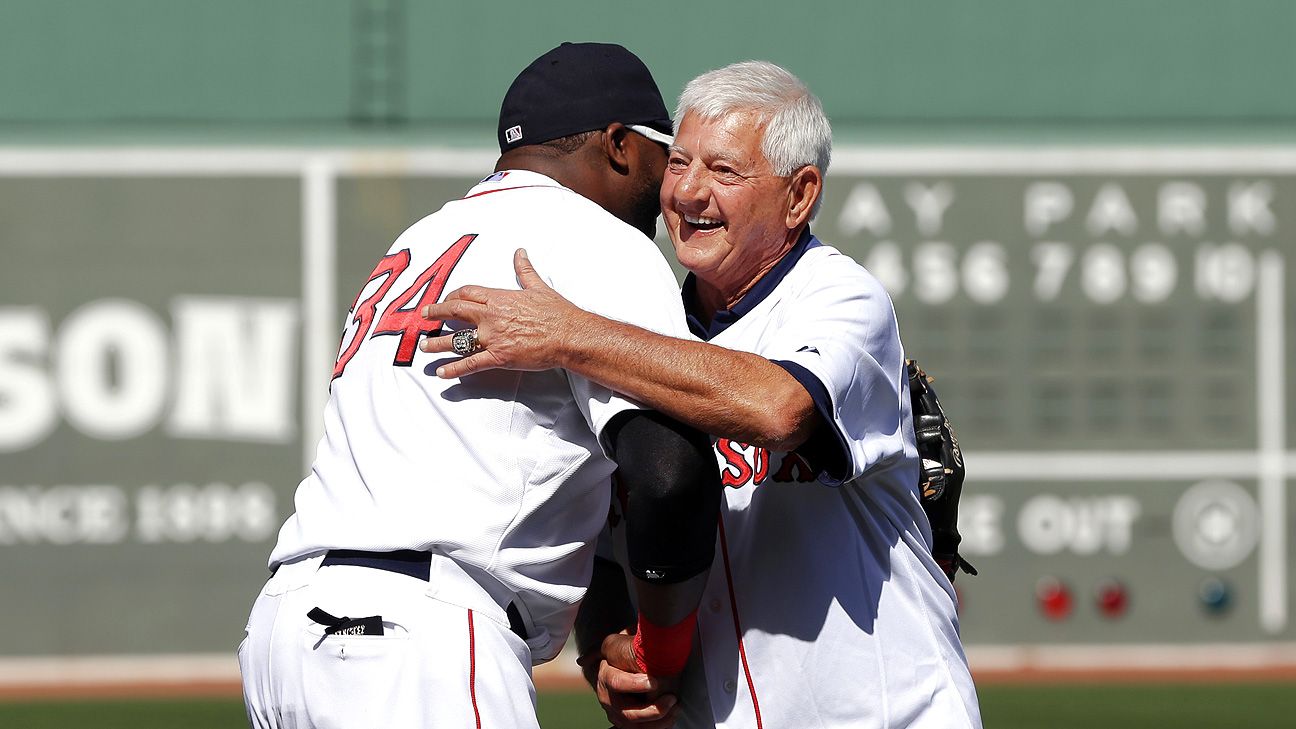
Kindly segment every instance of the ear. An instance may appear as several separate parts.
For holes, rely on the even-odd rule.
[[[613,169],[619,174],[627,174],[632,167],[634,152],[627,135],[633,133],[620,122],[613,122],[603,130],[600,138],[603,151]]]
[[[807,165],[797,170],[792,177],[788,194],[788,211],[786,217],[786,226],[789,230],[794,229],[808,221],[815,203],[822,193],[823,185],[823,179],[822,172],[815,165]]]

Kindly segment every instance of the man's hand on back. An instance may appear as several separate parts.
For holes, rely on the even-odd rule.
[[[451,379],[493,368],[532,371],[561,367],[564,344],[568,338],[580,331],[582,317],[593,316],[573,304],[547,285],[534,270],[524,250],[520,249],[515,253],[514,264],[521,290],[517,291],[467,285],[450,293],[439,303],[423,307],[421,313],[424,318],[437,321],[462,321],[477,329],[480,351],[462,358],[437,367],[438,378]],[[428,353],[451,353],[451,336],[431,336],[421,340],[420,349]]]

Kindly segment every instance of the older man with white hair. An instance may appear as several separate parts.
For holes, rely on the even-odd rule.
[[[609,716],[619,727],[727,727],[784,729],[822,727],[980,727],[978,701],[960,642],[954,588],[931,556],[931,530],[918,498],[919,471],[904,356],[892,303],[880,283],[856,262],[812,236],[808,225],[819,205],[831,151],[831,129],[817,98],[794,75],[771,63],[745,62],[704,74],[687,84],[675,114],[676,131],[660,196],[664,219],[680,263],[690,271],[682,290],[690,330],[701,342],[664,337],[580,310],[549,289],[520,251],[516,261],[522,292],[464,287],[427,312],[433,317],[475,324],[483,351],[444,366],[438,374],[454,378],[492,367],[519,369],[567,368],[712,434],[725,485],[716,559],[696,621],[700,648],[677,684],[633,673],[624,612],[608,605],[610,565],[604,563],[579,620],[589,670],[599,666],[596,688]]]

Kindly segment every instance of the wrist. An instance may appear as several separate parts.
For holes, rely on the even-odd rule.
[[[563,335],[557,338],[557,346],[555,354],[556,364],[559,368],[580,372],[580,365],[587,360],[592,346],[592,333],[597,325],[595,316],[577,307],[572,307],[574,311]]]
[[[675,676],[682,672],[690,654],[698,611],[694,610],[680,622],[670,626],[657,626],[640,614],[636,633],[633,644],[634,657],[641,671],[651,676]]]

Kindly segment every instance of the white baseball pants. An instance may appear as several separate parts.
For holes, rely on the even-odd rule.
[[[238,652],[249,720],[253,729],[358,729],[363,728],[538,729],[528,646],[489,610],[475,610],[442,598],[447,593],[468,594],[464,585],[450,591],[409,576],[367,567],[340,565],[321,567],[322,555],[282,565],[256,599]],[[334,616],[362,617],[381,616],[383,635],[327,635],[325,627],[306,616],[315,606]],[[440,580],[469,577],[442,572]]]

